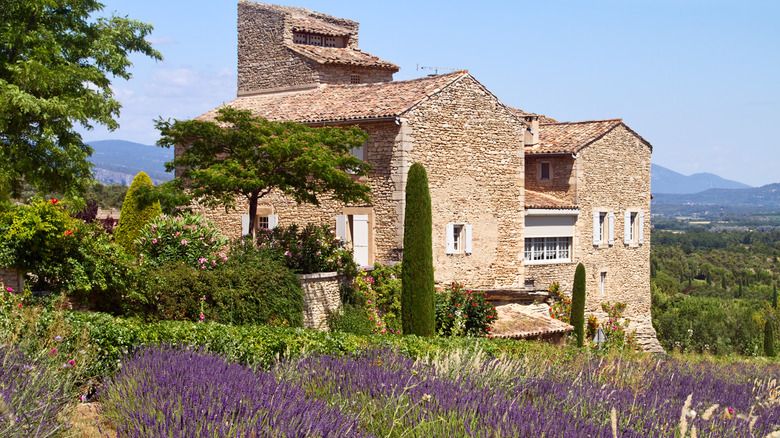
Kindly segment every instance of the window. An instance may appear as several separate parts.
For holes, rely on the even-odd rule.
[[[255,231],[262,228],[271,229],[275,228],[278,224],[278,215],[272,214],[268,214],[264,213],[262,214],[258,214],[255,218]],[[247,213],[241,216],[242,222],[242,235],[246,235],[249,234],[249,219],[250,217]],[[270,210],[270,207],[266,207],[266,209]],[[260,210],[264,208],[258,208]]]
[[[602,211],[593,211],[593,245],[598,246],[604,244],[614,245],[614,213]]]
[[[360,266],[368,266],[373,264],[373,227],[371,210],[364,208],[346,208],[344,214],[336,217],[336,235],[348,244],[353,252],[354,261]]]
[[[525,238],[525,261],[532,263],[562,263],[571,261],[571,237],[538,237],[534,238]]]
[[[472,253],[472,228],[470,224],[456,223],[451,223],[446,225],[446,234],[445,238],[446,242],[446,254],[450,255],[459,254],[468,254]]]
[[[345,47],[345,38],[342,36],[328,36],[303,32],[294,32],[293,37],[293,43],[300,44],[329,47],[336,47],[341,48]]]
[[[643,243],[643,213],[640,211],[626,211],[624,218],[624,243],[627,245]]]
[[[362,82],[362,78],[360,74],[351,74],[350,77],[350,84],[361,84]]]
[[[541,162],[540,165],[539,179],[542,180],[550,180],[551,178],[550,173],[550,169],[551,167],[549,162]]]
[[[605,296],[605,289],[607,272],[601,272],[600,275],[600,290],[601,296]]]

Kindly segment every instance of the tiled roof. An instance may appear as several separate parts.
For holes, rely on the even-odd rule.
[[[552,318],[527,309],[526,306],[518,304],[508,304],[495,307],[498,314],[496,321],[491,326],[491,336],[498,338],[508,338],[523,339],[536,337],[541,335],[557,333],[564,333],[573,330],[573,326]]]
[[[539,144],[525,148],[525,154],[563,154],[576,153],[588,145],[601,138],[616,127],[622,125],[636,136],[649,147],[652,145],[625,125],[621,119],[604,120],[540,124],[540,137]]]
[[[544,115],[540,115],[533,113],[527,112],[521,109],[517,109],[512,107],[510,107],[515,113],[522,117],[527,116],[538,116],[540,124],[553,123],[558,123],[558,121],[550,117]]]
[[[355,65],[353,66],[376,68],[391,70],[396,73],[399,69],[398,66],[390,62],[381,59],[368,53],[355,49],[317,46],[291,43],[285,45],[290,49],[321,64]]]
[[[525,192],[525,209],[575,209],[579,207],[569,202],[562,200],[551,195],[526,189]]]
[[[290,24],[293,31],[299,31],[312,33],[331,36],[345,36],[349,34],[349,32],[339,27],[330,25],[319,19],[311,18],[313,17],[301,17],[291,18]]]
[[[251,110],[254,115],[277,121],[288,120],[305,123],[351,121],[400,116],[428,97],[438,93],[444,88],[469,74],[464,71],[434,76],[404,81],[398,81],[353,85],[323,85],[311,91],[298,93],[268,94],[240,97],[226,104],[238,109]],[[216,115],[217,108],[197,118],[199,120],[213,120]]]

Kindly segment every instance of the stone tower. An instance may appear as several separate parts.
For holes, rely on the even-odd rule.
[[[273,5],[241,0],[238,4],[238,96],[243,96],[314,88],[322,84],[354,84],[392,81],[392,75],[399,70],[399,66],[358,50],[358,23],[353,21],[311,11],[304,8]]]

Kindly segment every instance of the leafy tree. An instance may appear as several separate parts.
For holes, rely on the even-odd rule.
[[[258,200],[276,189],[300,203],[319,204],[319,196],[327,193],[340,202],[369,202],[370,188],[358,179],[368,174],[371,165],[350,154],[351,148],[360,147],[368,139],[368,135],[356,127],[345,129],[334,127],[315,128],[293,122],[276,122],[252,116],[251,112],[226,107],[219,110],[214,122],[194,120],[186,121],[156,121],[162,136],[157,146],[187,145],[185,152],[166,165],[168,171],[178,168],[184,169],[179,177],[164,185],[172,190],[167,193],[180,193],[187,188],[187,198],[176,200],[181,204],[195,198],[208,207],[236,208],[236,198],[243,197],[249,202],[250,234],[254,233]]]
[[[422,336],[432,336],[435,331],[435,300],[432,246],[432,209],[427,174],[424,167],[419,163],[414,163],[409,169],[406,188],[406,197],[404,227],[401,310],[403,333]]]
[[[577,342],[577,347],[583,347],[584,343],[584,311],[586,295],[586,274],[584,265],[580,262],[576,267],[572,293],[571,324],[574,328],[574,332]]]
[[[122,208],[119,221],[115,233],[115,242],[129,253],[135,253],[134,244],[135,240],[139,237],[143,228],[154,219],[161,215],[162,211],[159,202],[155,201],[149,202],[136,196],[136,192],[142,187],[152,187],[153,184],[149,176],[144,172],[139,172],[136,176],[127,192]]]
[[[74,129],[76,123],[90,130],[96,123],[114,130],[118,125],[116,121],[121,104],[114,97],[109,76],[129,79],[130,53],[137,52],[158,60],[163,58],[144,38],[152,31],[151,25],[127,18],[114,17],[89,20],[91,14],[101,11],[104,6],[95,0],[0,0],[0,115],[0,174],[0,194],[6,197],[19,195],[23,181],[45,192],[62,191],[69,195],[77,195],[92,176],[87,158],[93,153]]]

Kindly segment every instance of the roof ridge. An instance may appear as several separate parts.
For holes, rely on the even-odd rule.
[[[560,125],[583,124],[589,123],[612,122],[616,122],[623,123],[622,118],[613,118],[609,119],[603,119],[589,120],[569,122],[542,123],[540,123],[540,126]]]

